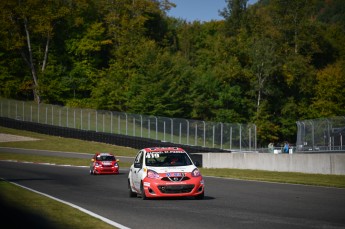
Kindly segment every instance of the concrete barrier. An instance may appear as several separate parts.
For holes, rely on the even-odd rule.
[[[242,169],[261,170],[285,172],[296,172],[307,173],[322,174],[345,175],[345,153],[330,153],[296,154],[279,154],[257,153],[213,153],[202,153],[202,160],[203,168],[229,168]]]

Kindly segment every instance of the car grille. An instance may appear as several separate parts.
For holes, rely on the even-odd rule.
[[[194,185],[190,184],[192,185],[159,185],[158,188],[162,193],[188,193],[192,191],[194,187]]]
[[[175,182],[173,181],[177,182],[184,181],[191,179],[188,177],[164,177],[160,180],[167,181],[171,181]]]
[[[112,171],[113,169],[109,167],[103,167],[103,170],[101,171]]]

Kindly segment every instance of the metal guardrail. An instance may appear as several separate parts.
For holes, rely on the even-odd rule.
[[[119,134],[129,136],[147,138],[178,144],[205,147],[233,151],[256,151],[257,147],[256,125],[252,124],[237,124],[214,122],[209,122],[197,120],[142,115],[111,111],[87,109],[73,108],[48,104],[37,104],[33,102],[27,102],[8,99],[0,98],[0,116],[19,120],[51,125],[55,126],[73,128],[83,130],[90,130],[99,132]]]

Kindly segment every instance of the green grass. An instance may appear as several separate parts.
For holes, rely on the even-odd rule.
[[[263,181],[284,183],[301,184],[306,185],[325,186],[330,187],[345,188],[345,175],[336,175],[314,174],[310,174],[291,172],[277,172],[258,170],[251,170],[229,169],[203,169],[202,167],[201,172],[204,176],[211,176],[228,178],[232,178],[246,180],[252,180]]]
[[[54,157],[50,156],[34,155],[26,154],[1,152],[0,155],[0,160],[10,160],[22,162],[30,162],[43,163],[47,163],[61,165],[66,165],[85,166],[89,166],[90,164],[91,155],[90,154],[90,159],[84,159],[76,158],[70,159],[72,158]],[[122,163],[120,159],[119,164],[120,168],[123,167],[130,167],[130,163],[123,162]]]
[[[67,205],[22,188],[8,182],[0,180],[0,205],[3,211],[2,218],[7,221],[11,228],[62,228],[67,229],[71,228],[78,229],[76,228],[91,229],[95,228],[100,229],[109,229],[114,227],[81,211],[75,209]]]
[[[11,160],[25,162],[47,163],[53,164],[64,165],[68,165],[72,164],[78,166],[89,166],[90,162],[90,160],[88,159],[82,159],[76,158],[70,159],[72,158],[54,157],[49,156],[33,155],[27,154],[11,153],[7,153],[1,152],[0,155],[0,160]],[[91,155],[90,158],[91,159]]]
[[[104,143],[85,141],[75,139],[59,137],[46,135],[27,131],[6,128],[0,126],[0,133],[4,133],[29,137],[38,139],[40,140],[34,141],[12,142],[0,142],[0,147],[5,147],[22,148],[29,149],[50,150],[54,151],[75,152],[80,152],[93,154],[97,152],[109,152],[113,153],[118,156],[135,156],[138,151],[139,150],[127,147],[123,147]]]
[[[26,214],[32,213],[45,220],[56,228],[94,228],[94,224],[99,228],[114,228],[109,225],[97,219],[91,217],[77,210],[53,200],[28,191],[6,182],[0,180],[0,202],[4,202],[5,206],[17,206],[16,212],[22,212]],[[31,132],[6,128],[0,126],[0,133],[4,133],[30,137],[40,139],[36,141],[14,142],[8,142],[0,143],[0,147],[8,147],[57,151],[90,153],[90,158],[93,153],[98,152],[111,152],[118,156],[135,156],[138,150],[130,148],[101,143],[84,141],[73,139],[50,136]],[[204,176],[210,176],[248,180],[253,180],[274,182],[312,185],[345,188],[345,175],[332,175],[310,174],[286,172],[276,172],[256,170],[222,169],[208,169],[200,168],[201,171]],[[0,153],[0,160],[10,160],[74,165],[87,166],[91,162],[87,159],[66,158],[23,154],[4,153]],[[120,162],[120,167],[129,167],[129,163],[124,163]],[[34,228],[42,228],[47,226],[35,224]]]

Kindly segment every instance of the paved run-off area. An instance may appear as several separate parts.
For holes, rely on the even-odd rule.
[[[9,134],[0,133],[0,142],[6,142],[23,141],[34,141],[39,140],[39,139],[28,137],[21,136]]]

